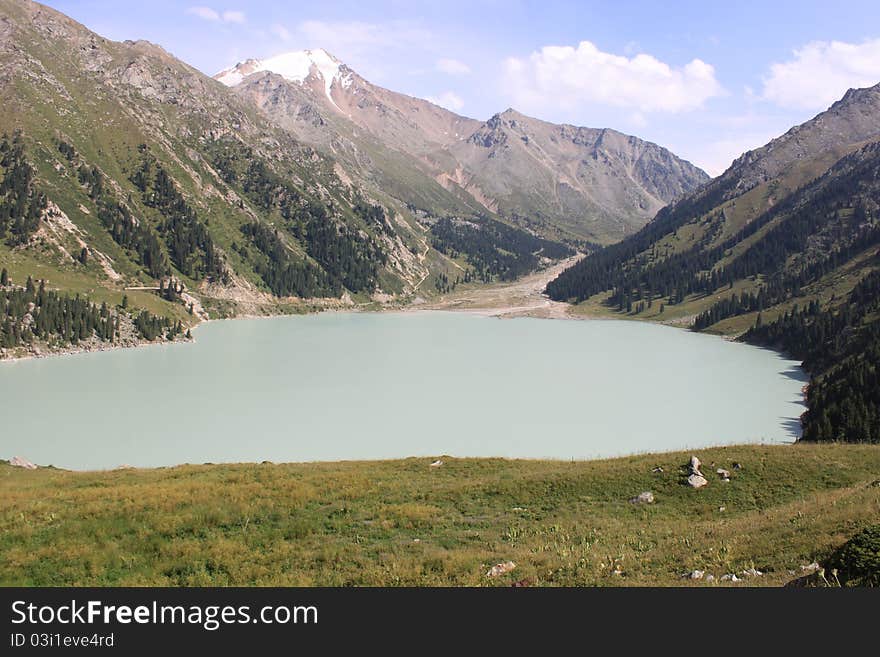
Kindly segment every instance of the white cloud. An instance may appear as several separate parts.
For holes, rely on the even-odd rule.
[[[195,6],[187,9],[186,13],[207,21],[229,23],[242,24],[246,21],[244,12],[235,10],[230,10],[219,12],[209,7],[203,6]]]
[[[222,15],[223,21],[227,23],[232,23],[241,24],[245,23],[245,16],[244,12],[238,11],[224,11]]]
[[[786,62],[772,64],[769,73],[763,80],[763,98],[786,108],[815,110],[824,109],[837,100],[850,88],[872,86],[880,82],[880,38],[857,44],[834,41],[817,41],[809,43],[793,52],[794,58]]]
[[[216,11],[208,7],[200,6],[194,6],[196,7],[191,7],[186,10],[187,14],[193,15],[205,20],[214,21],[220,21],[220,14]]]
[[[289,30],[281,24],[273,24],[270,29],[271,33],[279,38],[284,41],[289,41],[291,37]]]
[[[682,67],[673,67],[647,54],[638,54],[630,58],[601,51],[589,41],[582,41],[576,48],[568,46],[547,46],[525,58],[508,58],[505,63],[505,86],[516,104],[525,110],[540,110],[551,104],[571,110],[593,103],[645,112],[681,112],[700,108],[708,99],[725,94],[712,66],[699,59],[694,59]]]
[[[450,58],[441,58],[436,63],[436,69],[441,72],[451,75],[466,75],[471,73],[470,67],[466,64],[458,60]]]
[[[296,30],[316,46],[328,49],[335,47],[339,49],[346,48],[357,49],[368,47],[396,46],[419,43],[431,36],[428,32],[403,21],[393,21],[387,24],[379,24],[354,21],[329,22],[313,20],[308,20],[300,24]]]
[[[630,124],[637,128],[643,128],[647,126],[648,122],[644,115],[640,112],[637,111],[630,114],[629,119]]]
[[[461,110],[464,106],[464,102],[461,97],[452,91],[446,91],[438,96],[428,97],[427,100],[435,104],[450,110],[457,111]]]

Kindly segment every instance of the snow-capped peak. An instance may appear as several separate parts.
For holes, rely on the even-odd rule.
[[[280,75],[286,79],[301,84],[311,75],[317,75],[323,80],[326,94],[329,100],[335,105],[331,95],[331,89],[334,82],[338,82],[344,88],[348,87],[352,82],[349,70],[342,71],[343,63],[323,49],[315,49],[283,53],[264,60],[249,59],[223,71],[215,75],[215,79],[229,86],[234,86],[240,83],[246,76],[259,71],[269,71]]]

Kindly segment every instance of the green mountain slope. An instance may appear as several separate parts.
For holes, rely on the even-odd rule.
[[[306,145],[236,93],[146,41],[113,43],[56,11],[28,1],[0,0],[0,133],[3,144],[0,238],[0,267],[7,270],[9,292],[23,288],[28,276],[56,290],[119,310],[125,296],[131,313],[142,310],[188,324],[203,316],[269,312],[399,298],[431,291],[468,264],[462,255],[457,262],[432,247],[432,227],[441,217],[435,205],[489,228],[490,224],[434,182],[419,211],[382,189],[381,180],[371,185],[346,172],[345,163]],[[28,321],[26,312],[17,314],[11,330],[20,336]],[[517,259],[537,265],[531,252]],[[504,253],[505,244],[496,240],[491,248]]]

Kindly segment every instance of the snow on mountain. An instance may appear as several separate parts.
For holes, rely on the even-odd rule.
[[[323,49],[313,49],[283,53],[264,60],[249,59],[223,71],[213,77],[227,86],[236,86],[247,76],[256,72],[267,71],[280,75],[286,79],[301,84],[312,75],[317,75],[323,80],[325,92],[331,103],[336,104],[331,95],[331,89],[335,81],[346,89],[352,82],[350,73],[343,63]]]

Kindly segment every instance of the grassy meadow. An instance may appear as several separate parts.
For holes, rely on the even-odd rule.
[[[801,574],[801,566],[822,560],[854,534],[880,519],[880,446],[801,445],[735,446],[698,450],[709,485],[697,491],[683,484],[689,451],[583,462],[443,458],[443,466],[429,467],[432,459],[302,464],[188,465],[159,469],[74,472],[45,468],[31,471],[0,464],[0,585],[155,585],[508,586],[517,581],[539,586],[568,585],[779,586]],[[753,568],[766,573],[735,584],[720,581],[721,576]],[[491,579],[486,573],[492,565],[510,560],[518,565],[512,572]],[[628,500],[648,489],[655,494],[655,504],[635,505]],[[682,574],[699,568],[716,581],[682,579]],[[716,467],[731,470],[732,480],[725,484],[715,473]]]

